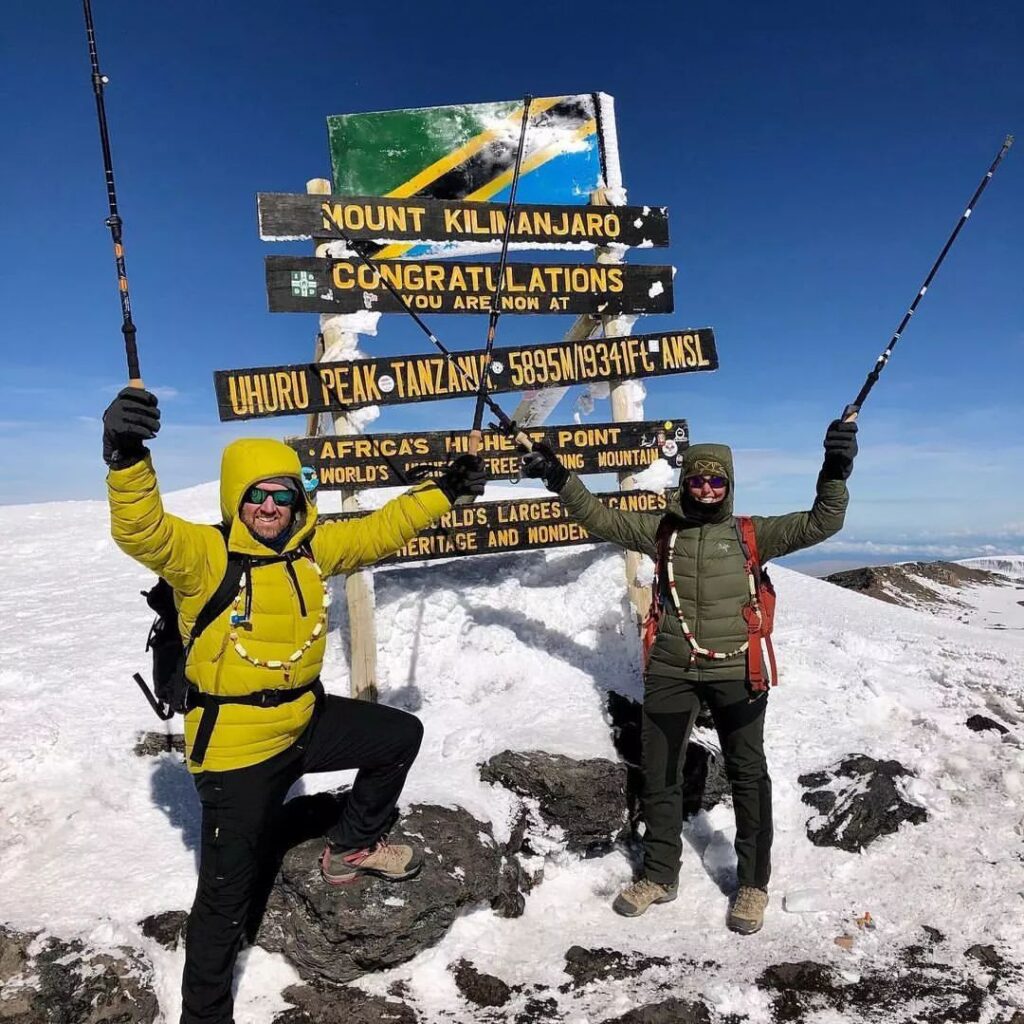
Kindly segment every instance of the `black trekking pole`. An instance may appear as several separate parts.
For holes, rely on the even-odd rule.
[[[379,275],[378,265],[363,254],[355,243],[342,229],[341,236],[347,247],[363,265],[379,276],[380,281],[454,370],[459,374],[463,381],[476,387],[476,383],[462,366],[456,361],[452,352],[435,334],[404,297],[384,275]],[[483,401],[498,421],[494,426],[513,438],[528,451],[534,446],[528,435],[520,431],[515,423],[493,399],[489,394],[483,391]]]
[[[524,107],[519,141],[512,175],[496,283],[489,313],[488,326],[480,382],[468,447],[469,454],[476,455],[482,445],[482,418],[487,395],[488,372],[498,321],[501,314],[500,305],[504,287],[504,278],[514,210],[528,126],[532,96],[528,94],[523,99]]]
[[[857,396],[843,411],[841,419],[845,421],[851,421],[856,419],[867,396],[879,378],[901,336],[963,226],[970,217],[975,206],[998,166],[1010,148],[1014,140],[1013,135],[1007,135],[1000,150],[974,193],[909,308],[900,323],[886,348],[880,355]]]
[[[123,322],[121,327],[124,338],[129,380],[129,386],[140,389],[144,387],[141,377],[136,341],[136,328],[132,319],[130,299],[122,239],[122,222],[118,209],[104,99],[104,88],[109,79],[100,72],[90,0],[83,0],[83,4],[91,66],[93,88],[95,96],[109,207],[109,215],[105,222],[111,232],[113,244]]]

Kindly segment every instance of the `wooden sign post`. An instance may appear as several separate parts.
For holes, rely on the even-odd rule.
[[[353,698],[375,702],[378,694],[375,613],[375,594],[372,570],[367,568],[349,574],[345,580],[346,598],[349,618],[350,656],[350,693]],[[324,361],[337,361],[358,350],[359,335],[351,329],[352,316],[322,314],[317,359]],[[362,432],[349,415],[342,413],[332,415],[334,434],[351,435]],[[320,178],[307,181],[307,192],[312,195],[330,195],[331,181]],[[342,510],[353,514],[361,509],[355,490],[342,490]],[[328,242],[317,246],[317,256],[325,256]]]

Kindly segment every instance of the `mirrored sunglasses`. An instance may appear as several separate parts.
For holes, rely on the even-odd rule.
[[[690,488],[697,490],[701,489],[705,483],[709,484],[712,488],[717,489],[726,487],[728,483],[728,478],[721,476],[694,475],[686,478],[686,485]]]
[[[244,502],[262,506],[267,497],[271,497],[275,505],[279,507],[291,507],[296,501],[297,493],[290,489],[271,491],[255,485],[247,491]]]

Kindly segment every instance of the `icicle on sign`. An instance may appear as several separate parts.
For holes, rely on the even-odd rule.
[[[436,198],[502,202],[508,199],[523,109],[519,100],[329,116],[327,121],[335,194],[401,197],[422,195]],[[602,186],[621,187],[612,98],[602,93],[536,98],[531,103],[529,127],[517,195],[517,202],[586,205],[592,192]],[[497,251],[495,242],[471,242],[435,247],[406,243],[387,246],[375,255],[384,258]]]

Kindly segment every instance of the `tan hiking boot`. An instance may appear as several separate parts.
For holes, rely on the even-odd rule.
[[[328,842],[321,859],[321,872],[324,880],[333,885],[349,884],[365,876],[375,877],[390,881],[402,881],[415,877],[421,870],[423,860],[421,852],[409,845],[392,845],[381,838],[373,847],[353,850],[338,849]]]
[[[663,885],[642,877],[621,891],[612,904],[613,910],[622,916],[633,917],[640,916],[653,904],[669,903],[677,898],[677,885]]]
[[[735,897],[727,918],[727,924],[730,930],[747,935],[757,933],[763,925],[765,909],[770,899],[766,890],[748,886],[741,886]]]

